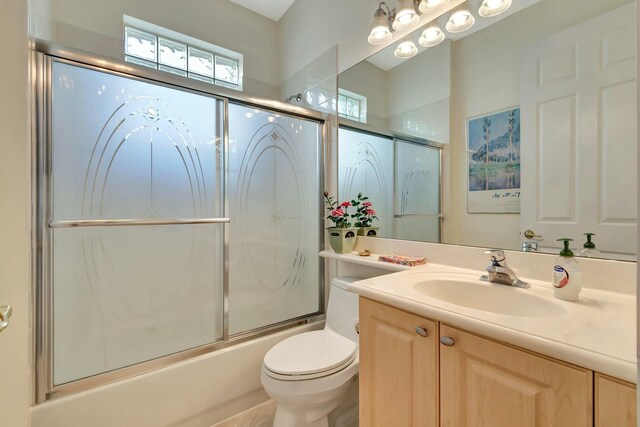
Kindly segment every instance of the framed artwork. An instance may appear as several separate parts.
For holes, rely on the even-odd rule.
[[[514,107],[500,111],[467,119],[467,138],[468,176],[467,209],[468,213],[520,213],[520,107]]]

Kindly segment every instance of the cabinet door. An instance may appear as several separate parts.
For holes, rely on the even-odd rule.
[[[408,313],[360,297],[360,425],[370,427],[429,427],[438,425],[438,406],[437,345],[438,335],[436,323]]]
[[[529,426],[588,427],[593,425],[592,385],[592,372],[582,368],[554,361],[440,324],[440,335],[452,338],[455,342],[452,346],[440,345],[441,369],[441,425],[453,427],[525,427]]]
[[[596,407],[595,414],[595,427],[636,427],[637,418],[636,411],[636,388],[634,385],[599,374],[595,375],[595,403]]]

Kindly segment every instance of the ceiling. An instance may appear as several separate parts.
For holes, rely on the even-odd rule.
[[[230,1],[255,12],[277,22],[286,12],[295,0],[230,0]]]

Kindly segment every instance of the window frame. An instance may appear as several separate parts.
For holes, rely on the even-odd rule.
[[[367,98],[364,96],[338,87],[338,96],[336,102],[335,110],[340,118],[344,118],[362,123],[367,123]],[[349,101],[358,105],[358,114],[356,115],[348,114],[346,110]],[[341,99],[344,99],[345,110],[341,110]]]
[[[243,91],[243,55],[238,53],[153,24],[128,16],[124,14],[123,25],[123,36],[124,60],[131,63],[217,85],[222,87]],[[137,54],[129,50],[128,37],[131,32],[138,33],[154,40],[154,60],[149,59],[151,55]],[[161,60],[161,44],[167,45],[174,44],[178,46],[184,46],[184,69]],[[203,74],[201,70],[195,71],[190,64],[191,51],[195,51],[211,57],[211,74]],[[235,64],[235,70],[230,73],[235,79],[235,83],[224,77],[219,77],[216,73],[216,65],[220,66],[217,61],[219,58],[221,63]]]

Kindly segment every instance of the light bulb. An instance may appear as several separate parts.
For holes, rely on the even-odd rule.
[[[425,31],[425,37],[427,41],[432,41],[438,38],[442,32],[437,28],[430,28],[426,30]]]
[[[380,8],[374,13],[374,20],[370,34],[368,38],[368,42],[373,45],[384,44],[392,39],[392,35],[388,25],[388,20],[386,12]]]
[[[406,14],[397,18],[398,21],[403,25],[407,25],[411,22],[412,16],[411,14]]]
[[[492,17],[500,14],[506,11],[512,4],[512,0],[484,0],[481,5],[478,11],[478,14],[483,17]]]
[[[424,30],[419,40],[419,44],[424,47],[432,47],[440,43],[445,40],[445,35],[441,29],[437,26],[433,26]]]
[[[403,29],[419,22],[419,17],[415,10],[413,0],[398,0],[397,2],[396,15],[392,25],[395,30]]]
[[[395,50],[394,53],[395,56],[401,59],[409,58],[415,56],[417,53],[417,48],[411,39],[401,42]]]
[[[428,13],[445,6],[449,3],[449,0],[422,0],[419,5],[419,8],[420,12],[424,13]]]
[[[459,33],[467,30],[473,26],[475,22],[475,18],[474,17],[469,10],[465,7],[457,10],[451,15],[449,20],[446,25],[447,32],[455,33]]]
[[[461,11],[454,14],[451,19],[455,24],[457,26],[461,26],[465,24],[468,20],[470,15],[466,12],[465,11]]]

